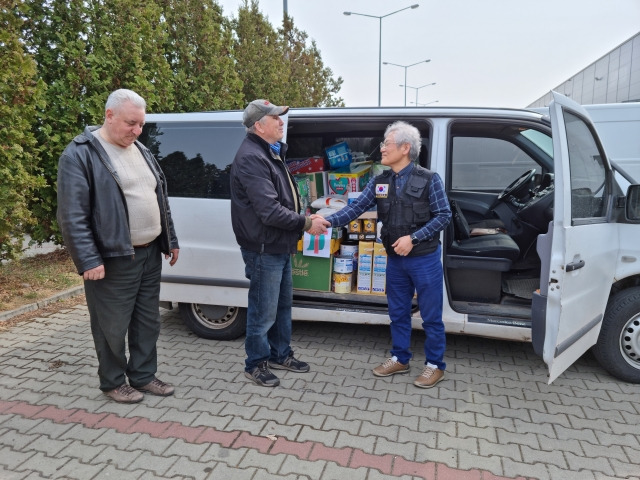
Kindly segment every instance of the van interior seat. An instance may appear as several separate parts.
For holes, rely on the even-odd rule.
[[[448,227],[448,232],[447,255],[451,256],[476,257],[499,260],[508,260],[508,262],[499,261],[500,267],[495,270],[505,271],[509,269],[503,270],[505,263],[510,267],[511,263],[517,260],[520,254],[520,249],[516,243],[508,234],[499,232],[485,235],[472,236],[470,227],[457,203],[453,200],[450,200],[452,215],[452,219]],[[492,269],[489,264],[485,268]]]
[[[503,272],[508,272],[520,254],[520,249],[514,240],[508,235],[504,233],[494,233],[486,235],[472,236],[467,222],[455,201],[450,200],[452,212],[452,219],[447,228],[446,235],[447,248],[444,260],[450,293],[454,301],[478,302],[495,304],[501,302],[502,278]]]

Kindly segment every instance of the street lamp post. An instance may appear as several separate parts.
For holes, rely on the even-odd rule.
[[[432,83],[423,85],[419,87],[414,87],[404,84],[406,85],[400,85],[401,87],[405,87],[405,92],[406,90],[406,88],[411,88],[415,90],[416,94],[416,98],[415,103],[417,107],[418,105],[418,91],[423,88],[429,86],[435,85],[436,83],[434,82]]]
[[[354,15],[367,17],[371,18],[375,18],[379,20],[379,56],[378,95],[378,106],[381,106],[381,72],[382,62],[381,58],[382,36],[382,19],[390,16],[399,12],[409,9],[414,9],[419,7],[419,4],[415,4],[410,6],[394,11],[385,15],[379,16],[365,14],[347,11],[342,13],[347,16]]]
[[[407,75],[407,69],[411,67],[422,63],[426,63],[430,62],[430,59],[426,59],[409,65],[401,65],[389,62],[383,62],[384,65],[390,65],[397,66],[403,68],[404,68],[404,79],[405,83],[404,98],[404,105],[406,108],[407,104],[407,93],[406,89]]]

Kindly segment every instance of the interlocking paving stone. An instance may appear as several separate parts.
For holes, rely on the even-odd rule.
[[[383,361],[389,350],[388,326],[294,323],[293,347],[297,356],[312,364],[311,373],[278,372],[283,384],[275,390],[257,386],[243,377],[244,351],[242,339],[224,342],[199,339],[185,329],[176,311],[162,310],[163,328],[159,343],[159,377],[176,385],[176,395],[164,398],[147,395],[141,404],[123,405],[112,402],[97,389],[96,364],[85,305],[0,331],[0,479],[56,477],[85,480],[178,478],[205,479],[384,479],[493,480],[529,478],[543,480],[627,478],[638,480],[640,459],[638,387],[608,377],[588,353],[551,385],[547,385],[545,366],[528,344],[448,335],[447,379],[431,390],[418,390],[411,384],[425,358],[421,354],[424,332],[415,331],[411,342],[415,355],[411,374],[381,379],[372,376],[371,369]]]

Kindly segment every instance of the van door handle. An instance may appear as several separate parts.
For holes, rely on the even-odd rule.
[[[566,272],[570,272],[584,267],[585,265],[585,261],[583,260],[578,260],[580,261],[568,263],[565,268]]]

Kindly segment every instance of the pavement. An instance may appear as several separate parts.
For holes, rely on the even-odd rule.
[[[163,328],[158,344],[160,378],[177,386],[173,397],[146,396],[140,404],[124,405],[113,402],[98,390],[97,367],[86,305],[81,304],[0,328],[0,480],[53,478],[60,479],[202,479],[227,480],[297,479],[356,480],[403,479],[454,480],[555,479],[567,480],[640,479],[640,385],[627,384],[610,377],[588,353],[549,386],[543,361],[535,355],[530,344],[448,335],[446,379],[432,389],[420,390],[411,384],[424,361],[422,332],[414,331],[412,373],[388,378],[375,378],[370,370],[386,357],[389,346],[388,327],[377,326],[295,322],[293,344],[297,357],[309,362],[312,370],[305,375],[279,371],[281,386],[274,388],[259,387],[243,377],[244,340],[214,341],[198,338],[183,325],[177,310],[161,310]]]

